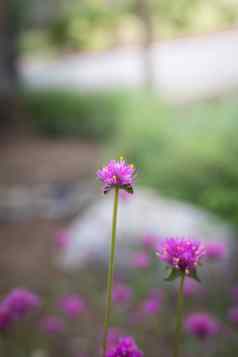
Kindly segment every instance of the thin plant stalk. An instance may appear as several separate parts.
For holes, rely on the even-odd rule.
[[[176,316],[176,327],[175,340],[175,344],[174,357],[180,357],[181,338],[182,332],[182,323],[183,315],[184,295],[184,288],[185,274],[182,274],[180,280],[179,288],[178,293],[177,307]]]
[[[113,214],[112,217],[112,227],[111,248],[110,257],[109,261],[107,279],[107,287],[106,308],[104,324],[103,348],[103,357],[105,357],[106,353],[107,346],[108,332],[110,324],[111,317],[112,301],[113,276],[115,260],[116,242],[116,235],[117,221],[118,205],[119,191],[119,187],[115,187],[114,196]]]

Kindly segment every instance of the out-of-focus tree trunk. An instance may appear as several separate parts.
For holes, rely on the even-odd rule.
[[[0,0],[0,130],[12,126],[15,121],[16,117],[17,91],[18,80],[17,67],[17,38],[18,34],[17,23],[16,19],[14,17],[13,5],[13,0]]]
[[[142,55],[143,57],[144,73],[144,77],[145,83],[147,87],[152,88],[154,81],[153,61],[152,54],[152,46],[154,38],[153,24],[152,13],[152,0],[137,0],[137,7],[138,15],[143,25],[144,32],[143,37],[143,51]]]

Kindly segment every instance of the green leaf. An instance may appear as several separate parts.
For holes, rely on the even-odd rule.
[[[171,269],[171,270],[167,278],[165,278],[165,281],[173,281],[181,276],[181,272],[179,270],[175,269]]]
[[[193,270],[189,275],[189,277],[193,279],[198,282],[202,282],[201,281],[198,275],[196,270]]]

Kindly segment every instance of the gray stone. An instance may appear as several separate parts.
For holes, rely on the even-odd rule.
[[[118,223],[118,235],[117,240],[118,244],[117,259],[118,263],[125,263],[125,243],[135,243],[140,241],[146,233],[162,236],[187,236],[205,241],[225,241],[232,245],[234,233],[232,227],[222,222],[215,216],[185,203],[175,201],[163,198],[151,190],[141,189],[136,189],[136,193],[127,200],[120,199]],[[75,220],[69,228],[69,233],[72,238],[63,258],[63,264],[69,268],[80,266],[87,262],[90,257],[95,256],[101,259],[105,259],[108,251],[108,245],[110,241],[111,229],[111,223],[113,196],[112,192],[100,198],[90,206],[80,218]]]

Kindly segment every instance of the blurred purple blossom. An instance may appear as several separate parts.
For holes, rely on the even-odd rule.
[[[10,292],[4,300],[3,299],[2,305],[6,306],[7,308],[10,312],[13,319],[19,319],[25,317],[25,315],[31,312],[37,308],[38,308],[40,304],[40,300],[38,296],[30,291],[25,289],[19,288],[15,288]]]
[[[227,254],[227,246],[222,242],[212,242],[206,244],[206,257],[211,261],[217,261],[221,260],[225,258]]]
[[[206,338],[214,336],[218,333],[220,329],[220,325],[216,319],[209,314],[207,313],[193,313],[189,315],[185,321],[185,328],[187,332],[202,340],[206,339]]]
[[[132,296],[133,293],[131,288],[125,284],[120,282],[118,282],[114,285],[112,293],[112,298],[115,303],[122,304],[127,303],[131,300]]]
[[[0,306],[0,330],[6,330],[10,325],[12,321],[12,317],[11,313],[9,309],[6,305],[2,304]]]
[[[107,352],[106,357],[143,357],[143,353],[140,351],[132,337],[127,336],[120,339],[117,345],[115,346]]]
[[[67,231],[63,230],[59,230],[61,231],[56,232],[55,238],[55,242],[56,248],[60,250],[64,250],[68,245],[70,241],[70,235]]]
[[[159,237],[151,234],[146,234],[143,239],[143,244],[145,249],[151,249],[155,250],[157,248],[159,240]]]
[[[133,257],[132,255],[131,263],[130,263],[133,268],[146,269],[149,267],[150,263],[150,258],[148,254],[144,251],[140,251],[135,253],[134,253]]]
[[[238,326],[238,306],[234,306],[236,307],[232,307],[228,312],[228,317],[230,321],[234,323],[234,324]]]
[[[50,335],[59,334],[57,333],[62,333],[64,329],[64,323],[62,319],[56,316],[52,315],[48,315],[41,319],[40,324],[41,330],[46,333]]]
[[[195,280],[188,277],[186,277],[184,284],[184,296],[188,298],[198,294],[202,292],[203,290],[200,284],[196,281]]]
[[[86,310],[87,309],[85,300],[79,295],[73,294],[69,295],[66,295],[59,299],[58,303],[58,307],[64,311],[68,318],[72,319],[76,318],[81,314],[85,312]]]

